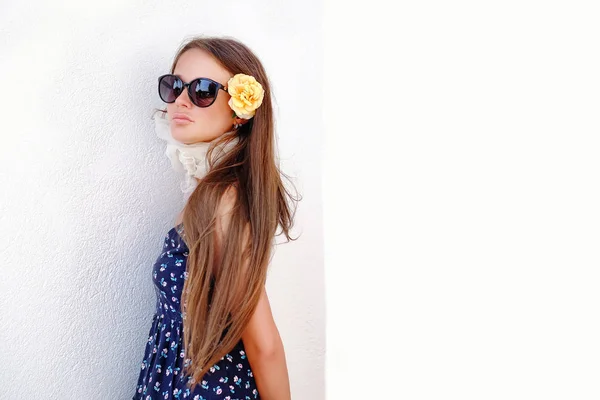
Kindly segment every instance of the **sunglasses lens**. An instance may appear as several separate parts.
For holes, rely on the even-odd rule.
[[[197,79],[192,82],[190,86],[192,95],[192,100],[197,106],[202,107],[207,107],[213,103],[216,96],[218,88],[216,83],[209,80],[203,79]]]
[[[173,75],[166,75],[160,79],[159,84],[159,95],[162,101],[166,103],[173,103],[176,99],[181,93],[183,89],[183,84],[180,79]]]

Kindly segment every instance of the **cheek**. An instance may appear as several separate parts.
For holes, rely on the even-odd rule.
[[[214,107],[216,112],[218,112],[222,119],[228,120],[233,118],[233,111],[228,104],[229,96],[226,95],[224,96],[221,94],[212,106]]]
[[[219,133],[223,133],[229,129],[233,123],[233,111],[227,103],[228,99],[227,96],[219,96],[216,100],[210,107],[199,110],[204,112],[202,119],[211,132]]]
[[[221,106],[215,102],[214,104],[209,107],[205,108],[201,108],[197,109],[195,114],[196,116],[195,121],[200,123],[204,127],[206,131],[210,131],[211,133],[216,130],[221,130],[228,120],[229,114],[226,109]]]

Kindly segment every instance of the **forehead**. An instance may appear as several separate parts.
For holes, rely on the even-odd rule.
[[[195,78],[204,77],[212,79],[225,85],[229,79],[233,75],[227,70],[211,55],[205,51],[200,49],[191,49],[183,53],[178,60],[173,73],[181,78],[183,81],[188,82]]]

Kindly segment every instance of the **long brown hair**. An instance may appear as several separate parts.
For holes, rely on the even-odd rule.
[[[187,383],[193,390],[210,368],[236,346],[255,309],[267,276],[267,269],[272,253],[277,226],[280,226],[288,241],[297,239],[289,236],[296,210],[295,206],[302,197],[294,198],[283,184],[282,177],[290,178],[280,171],[276,154],[271,88],[264,68],[258,58],[247,46],[232,38],[204,37],[193,37],[179,47],[171,67],[172,74],[180,57],[188,49],[200,49],[209,53],[232,74],[242,73],[254,76],[264,89],[264,98],[254,117],[232,134],[223,134],[208,151],[209,169],[187,201],[182,216],[184,239],[189,249],[187,264],[187,278],[183,288],[181,304],[183,308],[183,345],[189,364],[185,364],[183,373],[192,377]],[[219,248],[220,257],[215,257],[217,244],[215,231],[216,213],[220,201],[227,190],[233,187],[236,195],[235,205],[230,213],[229,226]],[[214,148],[233,139],[237,134],[239,142],[219,158],[213,158],[212,153]],[[248,245],[243,246],[245,237]]]

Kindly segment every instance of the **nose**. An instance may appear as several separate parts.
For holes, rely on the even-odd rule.
[[[184,85],[183,89],[181,94],[176,98],[175,103],[179,105],[184,105],[188,107],[191,107],[191,102],[189,98],[188,89],[187,85]]]

